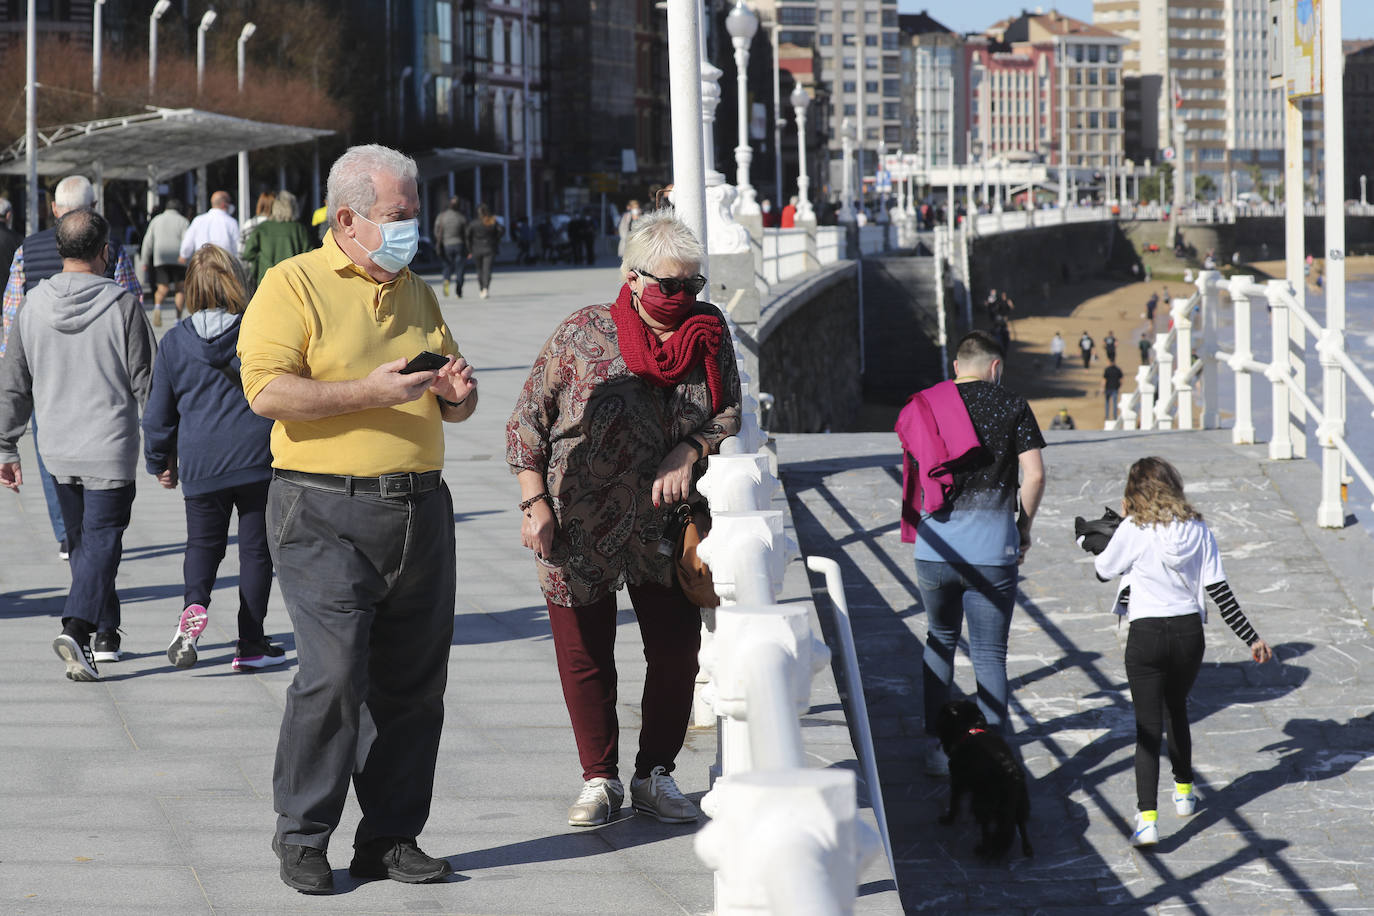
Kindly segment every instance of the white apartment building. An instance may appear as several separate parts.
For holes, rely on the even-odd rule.
[[[900,15],[901,38],[902,118],[900,144],[901,152],[916,154],[923,171],[964,161],[966,126],[958,114],[961,109],[960,100],[965,92],[963,42],[962,38],[925,14]]]

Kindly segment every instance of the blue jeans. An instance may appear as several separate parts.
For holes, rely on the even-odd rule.
[[[444,281],[454,280],[457,294],[461,297],[462,289],[466,271],[466,250],[460,247],[445,247],[439,248],[439,255],[441,262],[442,277]]]
[[[119,599],[115,589],[115,581],[122,554],[122,538],[130,520],[135,491],[133,483],[116,489],[102,490],[88,489],[79,484],[56,483],[56,489],[67,530],[72,582],[63,612],[63,619],[78,618],[92,625],[97,632],[111,632],[119,627],[121,620]]]
[[[67,541],[67,533],[60,504],[57,496],[56,483],[52,475],[48,473],[41,455],[37,447],[37,424],[36,414],[32,417],[31,426],[39,475],[46,501],[51,526],[56,539],[61,546]]]
[[[939,710],[949,699],[954,672],[954,659],[964,620],[968,622],[970,652],[977,686],[976,701],[989,726],[1000,733],[1005,730],[1008,691],[1006,668],[1008,637],[1016,593],[1017,567],[972,565],[916,560],[917,583],[927,619],[928,636],[923,661],[925,731],[932,736]]]
[[[1116,419],[1118,409],[1120,388],[1110,388],[1105,390],[1105,420],[1111,420]]]

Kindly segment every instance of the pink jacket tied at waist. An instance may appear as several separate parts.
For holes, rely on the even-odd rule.
[[[953,487],[953,467],[982,446],[954,381],[945,381],[912,395],[900,414],[895,428],[904,451],[903,472],[903,495],[901,515],[901,537],[904,544],[916,541],[916,527],[922,512],[933,513],[944,507]]]

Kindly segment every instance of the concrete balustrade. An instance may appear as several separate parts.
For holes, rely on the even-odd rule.
[[[756,452],[750,454],[714,455],[708,459],[708,469],[698,482],[698,491],[706,497],[713,511],[736,512],[760,510],[770,505],[779,483],[772,473],[767,455]]]
[[[698,856],[716,871],[716,916],[755,916],[771,914],[790,916],[836,916],[853,911],[861,869],[880,854],[881,846],[876,832],[858,819],[855,777],[851,772],[827,769],[742,774],[718,785],[722,798],[716,818],[698,832],[694,842]]]
[[[776,510],[733,512],[712,512],[712,526],[709,534],[698,547],[698,554],[711,569],[716,591],[723,603],[771,603],[774,596],[781,587],[785,565],[789,556],[796,552],[796,545],[784,533],[783,512]]]

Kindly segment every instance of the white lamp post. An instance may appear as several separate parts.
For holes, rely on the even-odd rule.
[[[837,215],[837,221],[849,223],[855,222],[855,215],[852,202],[853,188],[854,128],[851,118],[845,117],[842,121],[841,127],[843,180],[842,185],[842,198],[840,211]]]
[[[213,9],[205,12],[201,19],[197,32],[197,93],[199,97],[203,92],[203,85],[205,62],[205,46],[206,34],[216,21],[218,15]]]
[[[238,153],[238,183],[239,213],[241,227],[250,217],[249,199],[250,195],[249,158],[247,150]],[[246,42],[255,34],[256,28],[255,23],[247,22],[243,27],[237,42],[237,78],[238,92],[242,94],[245,86],[246,66]]]
[[[781,144],[782,130],[785,123],[781,110],[780,85],[779,34],[780,25],[776,20],[770,23],[771,41],[773,60],[772,76],[773,88],[775,190],[775,205],[781,210],[783,197],[782,174],[783,170]]]
[[[798,154],[799,166],[797,183],[798,187],[798,203],[795,214],[795,219],[813,221],[815,217],[809,197],[809,176],[806,160],[806,112],[810,99],[809,95],[800,84],[796,84],[788,99],[794,108],[798,138]],[[846,170],[846,184],[850,171]],[[781,189],[779,195],[781,199]]]
[[[92,79],[93,93],[98,97],[101,91],[102,71],[103,31],[103,10],[106,0],[95,0],[93,11],[93,36],[92,40],[93,66]],[[98,98],[92,102],[98,106]]]
[[[1361,199],[1361,204],[1362,208],[1367,207],[1368,205],[1366,191],[1366,186],[1367,176],[1362,174],[1360,177]]]
[[[760,209],[756,200],[756,193],[750,182],[750,168],[752,161],[752,150],[748,141],[748,95],[747,72],[751,43],[758,29],[759,21],[743,0],[737,0],[726,19],[726,28],[731,37],[734,50],[734,59],[737,70],[737,145],[734,150],[737,168],[736,185],[739,194],[735,209],[737,214],[758,214]]]
[[[171,0],[158,0],[150,16],[149,23],[149,94],[150,98],[154,95],[156,83],[158,37],[157,26],[158,22],[171,6]]]

